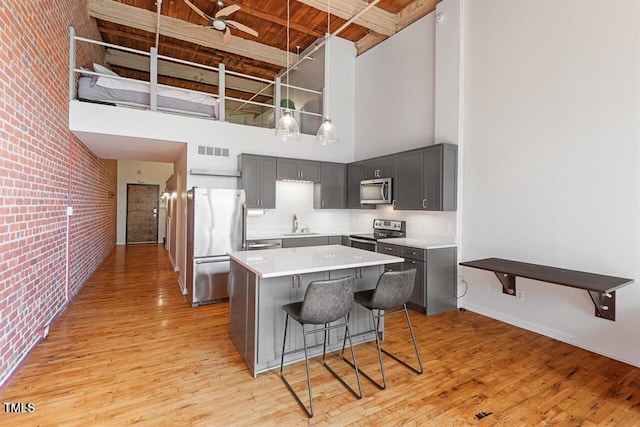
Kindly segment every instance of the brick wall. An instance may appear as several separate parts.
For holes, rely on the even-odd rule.
[[[3,384],[38,340],[40,328],[57,316],[115,245],[116,235],[116,198],[109,195],[116,192],[117,170],[116,161],[98,159],[68,131],[68,28],[73,25],[80,36],[100,39],[95,24],[88,19],[84,0],[0,1],[0,289],[0,385]],[[84,47],[79,53],[81,65],[99,61],[104,53],[95,48]],[[74,208],[74,216],[66,217],[66,205]],[[69,269],[70,283],[67,291],[67,264]],[[70,254],[67,258],[67,242]]]

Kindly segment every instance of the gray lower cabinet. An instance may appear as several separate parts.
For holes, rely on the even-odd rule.
[[[247,208],[252,208],[275,209],[276,173],[276,157],[242,154],[238,156],[238,170],[242,173],[238,181],[238,188],[245,190]]]
[[[282,240],[282,247],[285,248],[301,247],[312,246],[329,245],[336,244],[341,244],[342,240],[342,236],[319,236],[317,237],[304,237],[286,238]]]
[[[281,158],[277,158],[277,180],[301,180],[315,182],[320,181],[320,163],[313,161],[297,159]]]
[[[314,209],[342,209],[347,207],[347,168],[345,164],[323,162],[321,165],[321,174],[319,182],[314,183],[314,196],[313,205]]]
[[[379,266],[374,266],[351,269],[328,271],[264,279],[259,277],[236,262],[231,261],[229,318],[230,322],[229,335],[233,344],[249,368],[254,377],[259,373],[278,366],[281,359],[286,315],[282,307],[289,303],[302,301],[309,284],[314,281],[349,276],[356,278],[355,290],[372,289],[383,269]],[[370,331],[369,312],[354,304],[354,308],[350,316],[350,330],[355,343],[374,340],[374,336]],[[285,348],[285,363],[301,360],[303,356],[303,346],[302,329],[298,323],[290,319],[287,331],[287,344]],[[333,351],[341,348],[344,335],[344,328],[333,329],[329,337],[328,350]],[[322,352],[323,332],[307,336],[311,355],[317,355]],[[312,326],[317,329],[322,326]]]
[[[286,314],[281,307],[289,303],[301,301],[308,286],[312,281],[324,279],[324,274],[320,272],[301,275],[273,278],[267,281],[261,280],[257,297],[260,302],[260,308],[258,316],[258,334],[257,363],[275,366],[279,361],[282,351]],[[303,347],[302,329],[299,324],[290,319],[287,331],[288,338],[285,353]],[[314,334],[308,337],[308,345],[312,346],[322,339],[321,334]]]
[[[416,273],[413,291],[407,305],[416,310],[431,315],[457,309],[457,247],[426,249],[390,244],[380,242],[378,246],[378,252],[399,256],[405,259],[404,263],[385,266],[386,271],[394,271],[416,269]]]
[[[394,167],[395,171],[394,188],[394,209],[405,210],[455,211],[457,207],[457,146],[453,144],[436,144],[425,148],[398,153],[394,155]]]

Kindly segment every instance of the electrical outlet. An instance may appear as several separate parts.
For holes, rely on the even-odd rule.
[[[517,290],[516,293],[516,298],[521,301],[524,301],[525,297],[524,291],[522,290]]]

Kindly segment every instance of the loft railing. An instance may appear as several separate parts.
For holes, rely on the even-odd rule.
[[[216,67],[191,62],[158,54],[157,49],[153,47],[147,52],[77,36],[74,28],[70,26],[69,83],[69,100],[76,100],[76,74],[99,76],[105,75],[96,72],[78,67],[76,57],[76,42],[82,42],[143,56],[149,59],[149,81],[143,81],[149,85],[150,99],[149,105],[143,105],[153,111],[158,111],[158,87],[166,87],[192,93],[202,94],[214,97],[218,104],[217,113],[219,121],[226,121],[226,101],[233,101],[240,104],[233,110],[232,114],[239,112],[246,104],[262,107],[266,111],[273,110],[274,120],[268,124],[275,126],[285,108],[280,107],[283,90],[290,89],[321,97],[323,92],[283,83],[280,77],[275,76],[274,81],[237,72],[226,70],[223,62]],[[218,79],[218,94],[165,85],[158,83],[158,60],[167,61],[217,73]],[[258,82],[264,85],[261,89],[257,91],[247,99],[233,97],[226,94],[227,88],[226,84],[227,76],[231,76],[239,78]],[[256,101],[255,99],[273,86],[273,103],[267,103]],[[312,111],[294,110],[298,114],[318,117],[322,117],[321,113]],[[141,82],[141,80],[133,79],[120,76],[106,76],[111,79],[128,81]]]

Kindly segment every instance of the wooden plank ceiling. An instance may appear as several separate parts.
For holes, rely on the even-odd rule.
[[[223,32],[210,28],[211,24],[181,0],[87,0],[88,15],[95,18],[103,41],[114,44],[148,52],[156,43],[156,29],[159,28],[158,53],[162,55],[216,67],[223,62],[228,70],[272,80],[286,66],[287,28],[287,0],[223,0],[225,6],[237,5],[241,8],[227,18],[258,31],[257,37],[232,27],[230,40],[225,45]],[[439,0],[380,0],[377,4],[341,32],[340,37],[354,42],[359,55],[434,10]],[[291,63],[295,62],[297,51],[302,52],[327,33],[327,0],[290,0],[289,50]],[[161,83],[202,91],[216,93],[214,73],[195,73],[184,67],[175,66],[158,78]],[[113,69],[123,76],[142,79],[148,78],[148,63],[133,56],[109,49],[106,60]],[[330,28],[332,33],[370,3],[360,0],[331,0]],[[255,87],[229,82],[230,96],[247,99],[256,92]],[[215,0],[190,0],[193,5],[209,16],[214,16],[219,9]],[[255,101],[269,102],[270,92]],[[156,1],[160,2],[160,17],[158,17]]]

